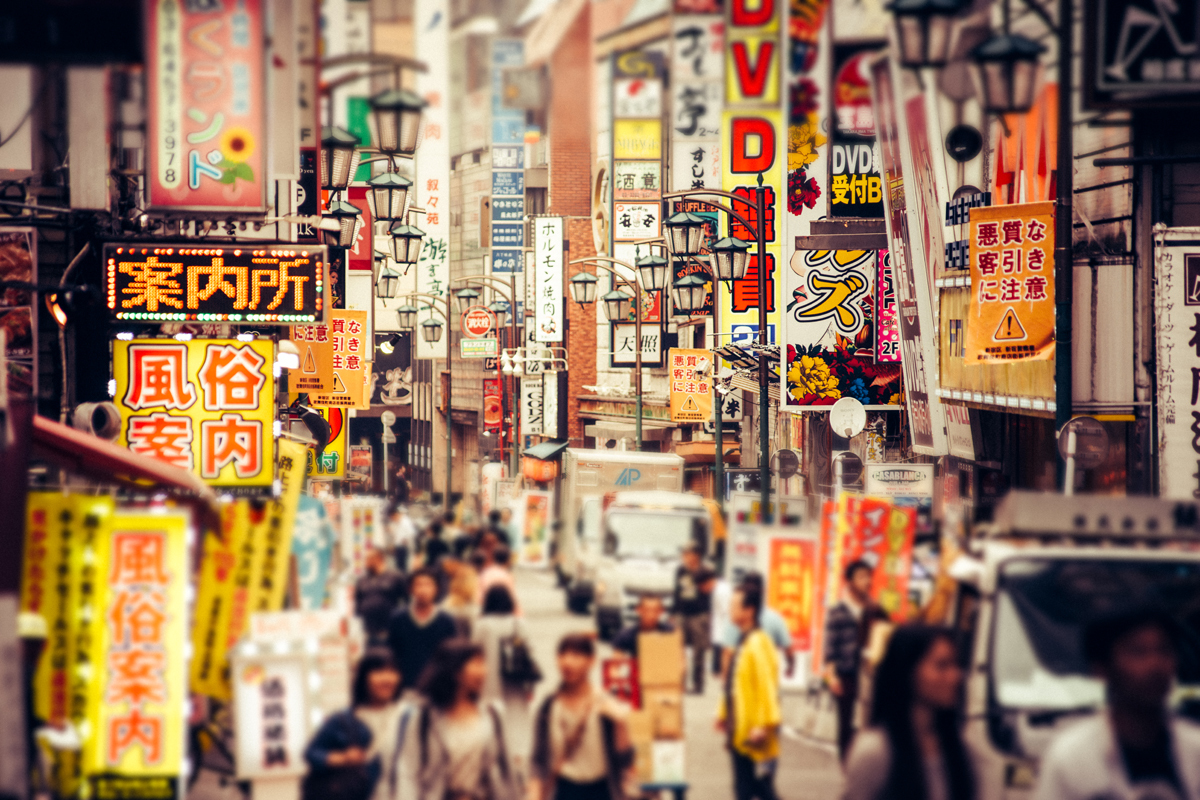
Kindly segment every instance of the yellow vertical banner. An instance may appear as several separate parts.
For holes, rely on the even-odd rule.
[[[98,551],[97,563],[104,565],[96,594],[99,613],[99,687],[88,715],[95,732],[94,746],[88,755],[87,769],[95,784],[96,797],[166,797],[182,772],[185,736],[187,611],[189,515],[178,512],[117,513],[113,517],[111,531]]]
[[[252,612],[278,611],[282,609],[288,576],[291,541],[299,498],[304,485],[307,462],[307,449],[303,444],[281,439],[278,444],[278,475],[281,486],[280,498],[267,504],[264,533],[259,545],[263,552],[262,567],[252,598],[251,606]]]
[[[234,501],[221,507],[221,532],[209,531],[205,539],[192,630],[193,657],[190,663],[190,687],[192,692],[222,700],[230,699],[228,672],[228,635],[234,597],[234,583],[239,551],[250,532],[249,501]]]
[[[234,569],[232,596],[228,623],[225,632],[225,650],[235,645],[249,626],[249,615],[253,608],[254,589],[258,584],[262,569],[264,549],[261,544],[268,514],[262,505],[247,503],[247,519],[245,523],[245,536],[241,538],[236,552],[237,556]]]
[[[77,545],[73,550],[71,568],[73,624],[69,684],[68,717],[79,732],[82,746],[81,753],[63,761],[60,786],[67,796],[74,796],[82,785],[84,765],[95,746],[96,732],[89,714],[100,700],[101,652],[97,646],[102,634],[101,589],[107,574],[105,553],[111,534],[114,506],[112,497],[75,495],[64,500],[71,506],[78,538]]]
[[[59,605],[56,590],[57,569],[61,561],[61,548],[55,521],[62,497],[59,493],[31,492],[27,500],[27,515],[21,595],[21,611],[41,615],[49,629],[50,621],[56,614]],[[50,672],[49,657],[45,655],[39,661],[34,681],[34,710],[39,719],[49,719],[50,703]]]
[[[71,573],[78,541],[78,529],[74,507],[70,498],[60,495],[49,522],[55,544],[50,553],[49,568],[49,589],[44,613],[48,634],[45,648],[38,669],[36,685],[46,696],[46,719],[53,724],[61,724],[69,718],[69,697],[70,669],[76,644],[73,635],[77,586],[73,585]]]

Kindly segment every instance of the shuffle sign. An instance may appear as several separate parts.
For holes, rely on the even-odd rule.
[[[134,321],[155,321],[252,322],[262,324],[291,324],[320,322],[327,304],[326,252],[323,247],[270,246],[260,247],[156,244],[143,247],[107,244],[104,248],[106,306],[116,319]]]

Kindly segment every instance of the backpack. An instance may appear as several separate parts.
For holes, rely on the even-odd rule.
[[[501,679],[505,685],[524,688],[537,683],[543,678],[542,673],[533,656],[527,640],[517,632],[515,619],[513,634],[499,638],[499,663]]]

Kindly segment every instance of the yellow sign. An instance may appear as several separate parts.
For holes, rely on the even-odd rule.
[[[307,474],[310,479],[321,480],[341,479],[345,476],[348,430],[348,416],[346,410],[339,408],[315,408],[330,425],[330,440],[319,459],[311,446],[307,450]]]
[[[192,634],[193,657],[190,663],[190,687],[193,692],[226,701],[231,697],[228,673],[228,634],[234,596],[234,579],[239,551],[249,534],[249,500],[239,500],[224,504],[221,510],[221,532],[210,531],[206,536],[196,601]]]
[[[656,119],[618,119],[613,121],[614,129],[613,137],[614,159],[661,160],[662,126],[661,121]]]
[[[330,325],[294,326],[291,331],[291,340],[299,349],[299,368],[288,370],[288,391],[292,394],[331,391],[333,387],[333,365],[334,343],[330,336]]]
[[[291,540],[299,498],[304,486],[307,449],[303,444],[282,439],[279,443],[279,479],[282,487],[280,497],[267,504],[264,527],[259,531],[260,548],[263,554],[261,570],[251,598],[251,612],[281,611],[288,578]]]
[[[321,406],[364,409],[369,409],[369,400],[365,391],[372,355],[372,345],[367,323],[367,311],[337,309],[329,311],[331,316],[328,333],[330,344],[329,353],[332,387],[327,391],[312,394],[310,399],[313,404]],[[301,352],[301,372],[308,354]],[[315,349],[311,352],[316,357],[320,357],[320,351]],[[321,326],[314,326],[318,331]]]
[[[970,218],[971,299],[965,341],[965,365],[1005,364],[1052,359],[1055,350],[1054,241],[1055,210],[1053,201],[1024,204],[972,208]]]
[[[708,350],[676,348],[669,350],[670,404],[672,422],[707,422],[713,418],[713,393],[711,379],[713,367],[713,354]]]
[[[121,796],[116,788],[131,779],[170,778],[182,774],[185,727],[188,558],[187,545],[189,518],[185,513],[115,513],[110,534],[104,537],[97,551],[97,564],[104,568],[96,589],[99,629],[96,639],[99,686],[88,716],[95,735],[95,746],[87,757],[86,771],[94,776],[97,796]]]
[[[267,520],[266,503],[251,502],[248,512],[247,533],[238,546],[233,578],[232,601],[230,605],[229,621],[225,631],[227,649],[233,647],[249,627],[249,618],[256,589],[263,573],[264,548],[261,543],[265,533]]]
[[[178,342],[159,338],[115,342],[113,356],[116,393],[114,400],[123,418],[118,442],[137,453],[196,472],[203,480],[218,486],[270,486],[274,479],[274,444],[273,431],[275,391],[273,372],[274,343],[268,340],[242,341],[224,339]]]

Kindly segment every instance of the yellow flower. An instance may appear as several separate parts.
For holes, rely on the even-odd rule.
[[[893,393],[890,397],[887,404],[890,405],[899,405],[903,402],[900,393]]]
[[[232,162],[246,162],[254,152],[255,146],[255,140],[250,131],[245,128],[239,126],[229,128],[221,135],[219,147],[225,159]]]
[[[838,399],[842,396],[838,386],[839,380],[831,374],[829,366],[824,359],[805,355],[794,361],[788,371],[787,378],[790,385],[795,385],[789,390],[794,398],[799,399],[812,395],[822,398]]]
[[[811,123],[804,123],[797,125],[789,126],[788,171],[805,168],[818,158],[817,148],[823,145],[826,140],[817,130],[816,126]]]

